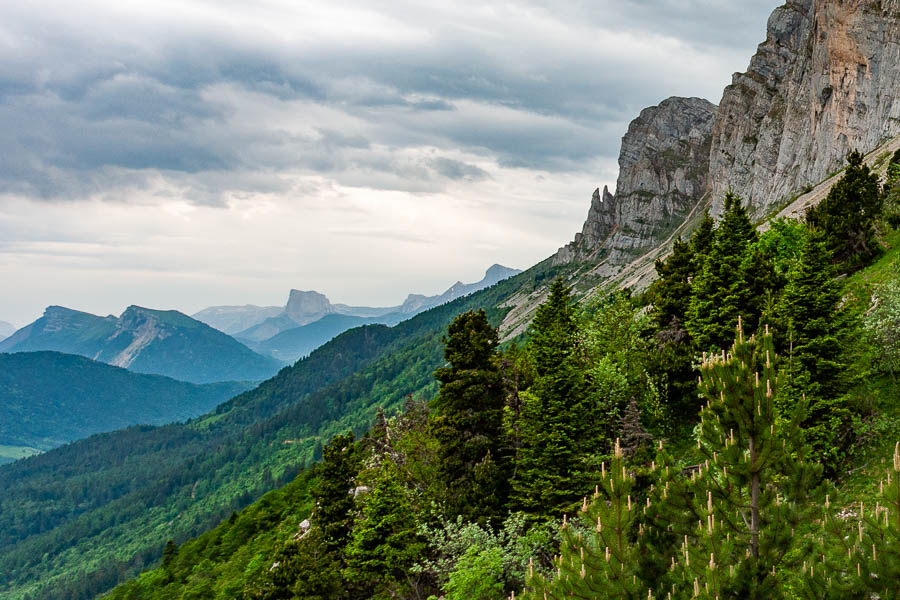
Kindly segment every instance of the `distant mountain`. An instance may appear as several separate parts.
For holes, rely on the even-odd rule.
[[[258,352],[283,360],[291,362],[305,355],[347,329],[366,324],[382,324],[393,325],[431,308],[441,305],[493,285],[521,271],[493,264],[478,283],[466,284],[458,281],[441,295],[429,296],[410,294],[401,306],[389,307],[357,307],[331,303],[325,295],[315,291],[291,290],[287,304],[281,314],[267,318],[246,330],[234,334],[236,338]]]
[[[276,316],[284,312],[284,307],[277,306],[263,307],[252,305],[242,306],[219,306],[207,308],[193,315],[191,317],[230,335],[243,331],[256,325],[268,318]]]
[[[181,421],[201,415],[237,394],[247,390],[251,384],[233,382],[199,385],[192,384],[157,375],[138,374],[79,356],[54,352],[25,352],[0,355],[0,446],[46,450],[98,433],[114,430],[137,424],[159,425]]]
[[[206,383],[219,381],[262,380],[274,375],[282,365],[274,359],[259,355],[229,336],[177,311],[161,311],[132,306],[125,310],[120,317],[111,316],[101,317],[57,306],[46,308],[45,315],[0,343],[0,352],[56,351],[83,356],[136,372],[158,374],[193,383]]]
[[[4,340],[15,332],[15,327],[9,323],[4,321],[0,321],[0,341]]]
[[[308,324],[283,331],[272,337],[252,346],[257,352],[268,355],[280,360],[291,363],[309,354],[314,350],[345,331],[359,326],[373,324],[383,324],[392,325],[408,317],[401,313],[397,312],[379,317],[364,317],[336,314],[329,314],[318,320]]]
[[[406,314],[410,316],[429,309],[452,301],[460,297],[468,295],[494,285],[503,280],[518,274],[521,270],[509,268],[496,263],[487,270],[482,280],[471,284],[465,284],[459,281],[454,284],[441,295],[428,297],[422,295],[410,294],[399,308],[401,313]]]

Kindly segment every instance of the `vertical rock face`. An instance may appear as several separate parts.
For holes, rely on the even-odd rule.
[[[849,150],[872,151],[883,141],[900,133],[900,0],[793,0],[775,10],[768,22],[767,40],[760,45],[746,73],[735,74],[732,84],[726,88],[715,123],[710,158],[711,188],[718,208],[725,192],[731,188],[750,202],[754,215],[762,216],[842,166]]]
[[[288,301],[285,308],[285,314],[294,322],[298,325],[304,325],[316,321],[324,316],[335,312],[334,308],[326,296],[316,291],[303,291],[292,289],[290,292]]]
[[[554,259],[554,264],[600,259],[603,253],[605,269],[614,272],[617,266],[625,264],[644,251],[655,246],[676,228],[708,190],[708,159],[716,106],[705,100],[697,98],[669,98],[658,106],[645,109],[630,125],[623,139],[619,159],[620,169],[615,196],[606,189],[594,191],[588,216],[581,233],[577,234],[573,242],[559,250]]]

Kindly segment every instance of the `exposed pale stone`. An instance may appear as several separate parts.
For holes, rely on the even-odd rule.
[[[595,190],[585,225],[572,243],[560,249],[554,259],[554,265],[577,261],[596,261],[602,256],[610,274],[619,266],[629,263],[637,255],[655,246],[680,224],[691,209],[706,192],[707,180],[706,164],[709,156],[711,130],[716,107],[708,101],[697,98],[669,98],[658,106],[645,109],[630,125],[623,139],[619,159],[620,170],[615,195],[610,194],[607,188]]]
[[[768,21],[767,39],[759,47],[746,73],[734,74],[732,85],[726,88],[715,123],[710,161],[711,185],[715,201],[713,213],[721,207],[721,197],[731,188],[750,202],[754,216],[762,217],[807,187],[816,184],[841,167],[849,150],[871,151],[887,139],[900,134],[900,0],[796,0],[776,9]]]

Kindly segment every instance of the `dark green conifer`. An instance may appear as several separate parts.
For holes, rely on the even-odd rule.
[[[553,284],[547,301],[539,307],[529,330],[531,338],[529,348],[534,363],[535,381],[528,393],[521,395],[523,399],[519,424],[520,448],[513,486],[513,497],[518,508],[533,515],[559,514],[580,497],[589,484],[582,458],[589,452],[594,452],[595,432],[585,430],[598,421],[587,399],[581,360],[577,347],[578,331],[570,289],[558,278]]]
[[[449,327],[448,336],[444,338],[445,356],[450,366],[438,369],[435,374],[440,384],[440,391],[434,402],[435,416],[431,423],[431,431],[440,444],[438,471],[447,491],[447,513],[452,517],[462,516],[468,521],[484,521],[500,517],[508,492],[507,460],[503,448],[503,412],[505,393],[497,354],[498,334],[488,322],[484,310],[460,314]]]
[[[392,598],[409,585],[406,578],[410,568],[422,555],[426,546],[417,532],[417,521],[396,467],[391,461],[385,461],[380,467],[373,489],[364,496],[362,508],[354,524],[352,537],[346,549],[346,566],[343,578],[352,585],[352,597],[369,598]]]
[[[354,439],[354,432],[350,431],[343,435],[335,435],[323,449],[323,460],[318,469],[318,480],[311,493],[315,501],[315,507],[312,520],[315,527],[321,530],[321,541],[330,552],[341,552],[349,539],[353,522],[354,500],[352,492],[355,477],[360,468],[360,457]]]
[[[829,252],[819,235],[813,234],[805,240],[798,260],[788,274],[788,282],[781,296],[777,309],[778,324],[785,333],[782,339],[781,352],[784,358],[785,379],[779,394],[779,404],[790,406],[806,397],[809,409],[804,425],[807,430],[807,440],[815,449],[817,458],[833,467],[842,447],[851,416],[843,397],[848,388],[847,364],[844,357],[847,340],[847,318],[840,309],[842,288],[835,280]]]
[[[684,323],[689,305],[691,290],[691,281],[694,275],[695,256],[690,244],[679,237],[674,241],[672,252],[665,260],[656,260],[655,267],[658,277],[651,286],[649,294],[654,306],[653,317],[659,329],[670,327],[673,323]]]
[[[806,219],[809,224],[823,233],[825,241],[835,260],[851,268],[855,268],[864,265],[880,251],[875,238],[875,222],[882,212],[883,198],[879,177],[864,163],[862,154],[855,151],[850,153],[847,159],[849,163],[841,179],[833,186],[824,200],[807,212]]]
[[[730,193],[725,196],[723,217],[715,231],[714,238],[706,260],[692,283],[692,294],[687,316],[687,330],[700,349],[720,348],[729,344],[739,315],[753,323],[758,317],[758,310],[754,310],[758,289],[757,280],[762,276],[758,263],[748,250],[758,237],[739,197]]]

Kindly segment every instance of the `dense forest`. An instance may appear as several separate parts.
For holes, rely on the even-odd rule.
[[[251,383],[229,382],[198,385],[175,380],[164,376],[140,374],[79,356],[52,352],[22,352],[9,354],[0,353],[0,447],[28,447],[44,451],[96,433],[115,430],[136,424],[163,424],[189,419],[206,413],[228,399],[252,387]]]
[[[900,598],[900,391],[900,153],[891,157],[884,183],[853,153],[841,179],[803,221],[775,220],[759,234],[738,196],[729,193],[718,221],[707,216],[689,239],[677,241],[669,258],[656,262],[658,280],[641,296],[621,291],[592,304],[576,305],[564,278],[557,277],[521,343],[500,345],[495,316],[479,310],[460,310],[441,338],[444,364],[434,372],[435,390],[408,396],[401,410],[379,410],[368,432],[346,428],[321,448],[321,460],[289,483],[192,541],[170,540],[160,551],[161,566],[112,591],[111,598],[245,598],[249,599],[434,598],[481,600],[509,598]]]
[[[2,600],[28,597],[90,599],[133,577],[157,561],[167,539],[180,543],[203,533],[268,492],[287,483],[322,454],[322,448],[333,434],[351,429],[361,434],[370,428],[378,406],[391,410],[401,407],[408,394],[422,391],[428,396],[436,387],[432,372],[443,363],[441,336],[456,314],[478,307],[496,307],[518,289],[532,290],[553,275],[555,269],[544,263],[521,275],[419,315],[396,326],[372,325],[349,330],[256,388],[220,405],[215,411],[186,423],[161,427],[138,426],[86,439],[0,468],[0,592]],[[508,309],[488,308],[488,317],[494,325],[500,322]]]

